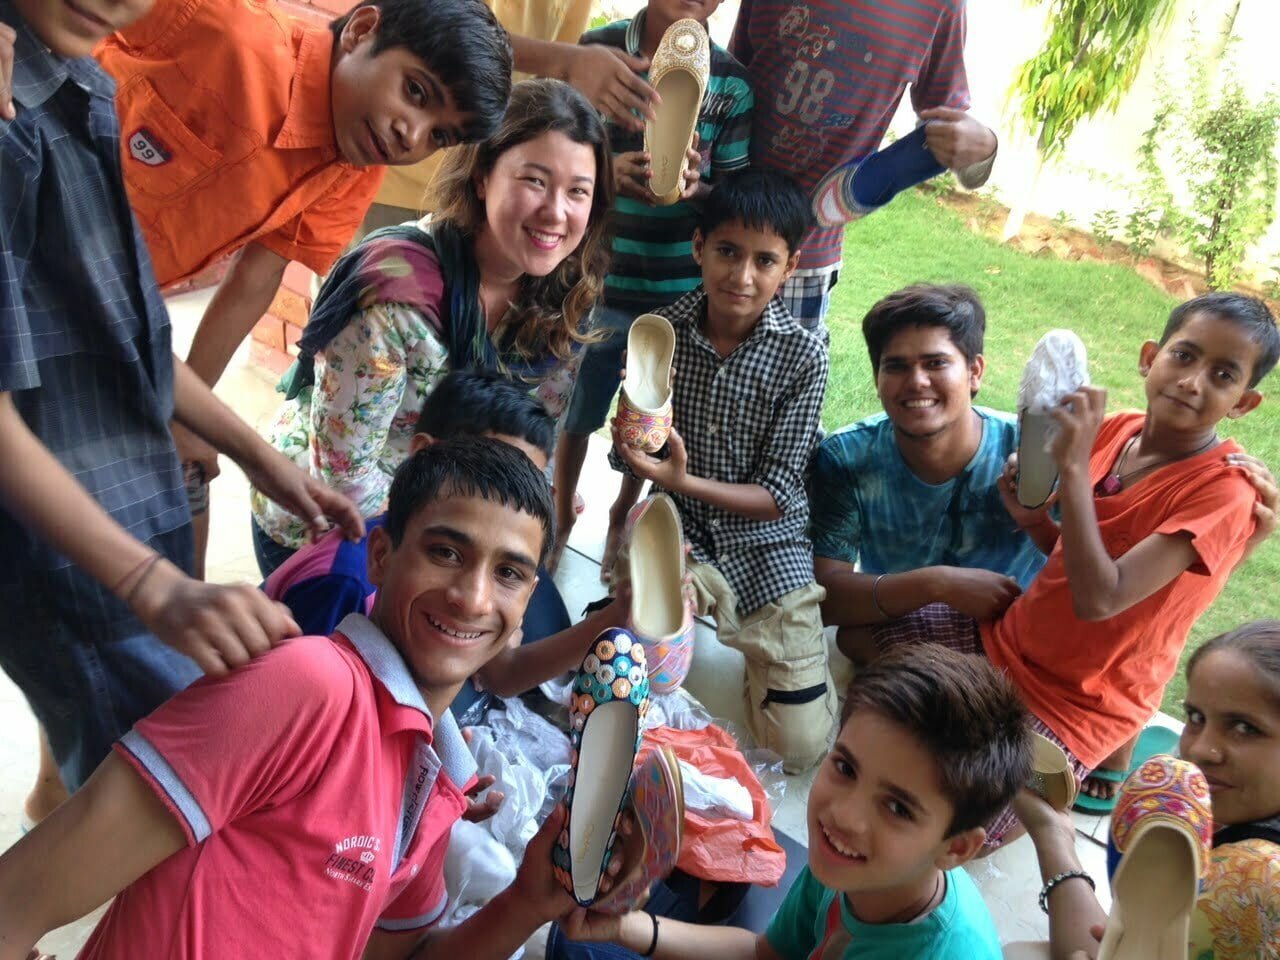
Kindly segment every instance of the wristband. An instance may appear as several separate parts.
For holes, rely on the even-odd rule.
[[[658,920],[657,916],[651,912],[646,911],[652,922],[652,939],[647,949],[638,955],[648,958],[653,956],[657,946],[659,929]]]
[[[880,583],[888,574],[880,574],[875,579],[873,584],[872,597],[873,603],[878,613],[886,620],[890,620],[894,619],[883,608],[878,598],[878,590]]]
[[[1096,890],[1095,882],[1089,874],[1082,870],[1071,870],[1056,875],[1047,881],[1040,892],[1038,900],[1040,908],[1044,913],[1049,914],[1047,902],[1049,894],[1060,884],[1070,879],[1077,878],[1084,880],[1092,890]]]

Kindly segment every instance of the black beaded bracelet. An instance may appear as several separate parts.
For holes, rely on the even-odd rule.
[[[1044,913],[1049,914],[1047,902],[1049,894],[1061,883],[1072,878],[1079,878],[1087,882],[1092,890],[1096,890],[1095,882],[1089,874],[1082,870],[1074,870],[1061,873],[1049,879],[1043,886],[1038,898],[1039,906]]]
[[[651,912],[647,912],[651,919],[653,927],[652,938],[649,947],[639,955],[645,957],[652,957],[657,945],[659,929],[658,920],[657,916]]]

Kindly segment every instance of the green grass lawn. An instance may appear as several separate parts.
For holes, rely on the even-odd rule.
[[[1033,256],[972,233],[956,214],[925,193],[913,192],[899,196],[888,208],[850,226],[845,243],[845,260],[828,319],[831,336],[831,372],[823,420],[828,431],[880,410],[860,327],[865,311],[882,296],[912,282],[962,282],[976,289],[987,308],[986,371],[979,403],[1013,412],[1022,368],[1036,341],[1048,329],[1061,326],[1076,331],[1088,347],[1092,379],[1109,390],[1108,409],[1142,408],[1145,404],[1136,363],[1143,340],[1158,337],[1174,301],[1125,266],[1059,260],[1051,256]],[[1192,631],[1188,651],[1210,637],[1249,620],[1275,615],[1276,605],[1264,599],[1280,578],[1280,538],[1272,538],[1234,575],[1221,596]],[[1236,438],[1249,451],[1280,471],[1280,397],[1239,421],[1223,421],[1219,433]],[[1180,719],[1185,686],[1181,669],[1166,692],[1163,709]],[[1275,374],[1261,385],[1266,389],[1280,382]]]

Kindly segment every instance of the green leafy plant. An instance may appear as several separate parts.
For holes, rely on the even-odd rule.
[[[1203,260],[1209,285],[1215,289],[1227,288],[1239,280],[1247,249],[1263,235],[1275,217],[1278,180],[1276,156],[1277,126],[1280,122],[1280,100],[1272,93],[1252,102],[1235,77],[1226,78],[1217,96],[1197,97],[1189,121],[1190,143],[1179,152],[1180,166],[1189,181],[1191,200],[1182,225],[1182,239],[1196,256]]]
[[[1119,215],[1116,210],[1109,208],[1097,210],[1091,220],[1091,230],[1096,239],[1104,245],[1109,245],[1119,236]]]
[[[1133,83],[1153,38],[1167,21],[1176,3],[1172,0],[1049,0],[1052,23],[1050,33],[1042,49],[1019,69],[1013,87],[1021,97],[1020,113],[1036,142],[1038,153],[1047,160],[1060,153],[1079,122],[1105,109],[1114,110]]]

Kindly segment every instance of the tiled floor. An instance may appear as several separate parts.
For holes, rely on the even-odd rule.
[[[604,441],[594,437],[581,489],[587,496],[586,510],[575,526],[567,555],[556,577],[571,612],[579,615],[584,605],[603,594],[598,577],[608,507],[617,489],[617,478],[604,461]],[[1045,919],[1035,904],[1040,882],[1031,843],[1025,838],[970,868],[986,898],[1005,941],[1043,938],[1047,933]],[[36,765],[35,725],[19,692],[0,674],[0,821],[0,850],[17,840],[23,799],[33,779]],[[209,554],[209,576],[212,581],[258,580],[248,532],[248,488],[242,472],[223,458],[222,475],[213,486],[213,526]],[[694,663],[685,686],[716,716],[741,729],[742,660],[740,654],[719,644],[711,627],[700,623]],[[266,376],[248,367],[241,354],[218,387],[218,393],[248,419],[258,424],[275,409],[277,399]],[[804,843],[805,804],[812,777],[811,773],[788,778],[783,799],[774,815],[774,826]],[[1077,846],[1085,866],[1096,877],[1105,877],[1105,819],[1075,815],[1079,829]],[[171,300],[178,351],[183,353],[208,295],[197,294]],[[41,946],[66,958],[74,955],[96,922],[96,915],[49,934]],[[837,676],[846,662],[836,654]],[[1107,900],[1105,884],[1099,884],[1099,894]]]

